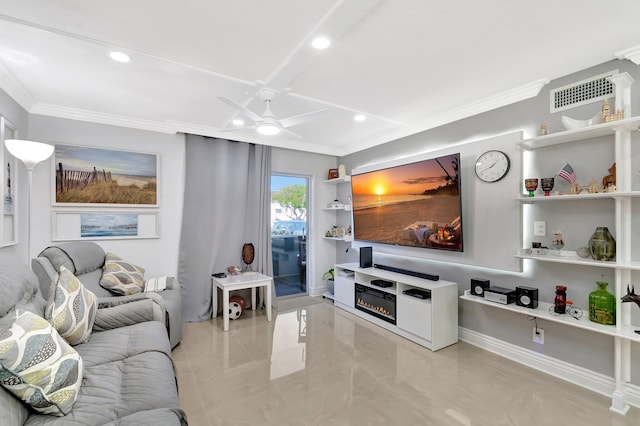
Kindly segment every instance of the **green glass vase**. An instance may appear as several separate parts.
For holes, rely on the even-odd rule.
[[[615,325],[616,317],[616,300],[615,296],[607,291],[607,287],[608,283],[603,281],[599,281],[595,283],[598,285],[598,289],[590,293],[589,298],[589,319],[594,322],[609,325]]]
[[[616,252],[616,242],[607,227],[598,227],[589,240],[589,248],[591,256],[594,260],[611,261],[615,260]]]

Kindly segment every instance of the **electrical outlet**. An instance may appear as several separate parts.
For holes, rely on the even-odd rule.
[[[540,328],[533,327],[533,342],[536,343],[544,345],[544,330]]]
[[[543,237],[546,236],[546,222],[544,221],[534,221],[533,224],[534,232],[534,236],[539,236]]]

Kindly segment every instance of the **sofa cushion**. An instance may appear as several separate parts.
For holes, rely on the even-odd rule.
[[[39,256],[48,258],[57,272],[61,266],[64,266],[77,276],[98,269],[102,268],[105,258],[105,252],[98,244],[90,242],[71,242],[49,247],[42,251]]]
[[[108,425],[148,425],[153,426],[186,424],[186,416],[180,408],[169,344],[163,324],[157,321],[150,321],[116,329],[93,333],[89,342],[74,347],[83,359],[84,365],[84,379],[77,402],[68,416],[60,418],[39,415],[31,416],[25,425],[89,425],[93,424]]]
[[[97,309],[97,301],[95,295],[83,286],[79,279],[73,275],[73,273],[63,266],[61,266],[56,285],[45,311],[45,317],[69,344],[75,345],[88,341],[95,320]]]
[[[0,251],[0,317],[3,317],[13,310],[17,307],[30,311],[40,316],[44,314],[45,301],[40,294],[38,280],[34,273],[27,267],[18,267],[18,265],[23,266],[23,261],[8,253]]]
[[[77,352],[61,338],[54,328],[43,318],[27,311],[18,310],[0,320],[0,384],[25,402],[34,410],[44,414],[63,416],[70,412],[76,400],[82,379],[82,360]]]
[[[103,274],[99,284],[117,295],[129,295],[142,292],[144,285],[144,268],[133,264],[124,260],[118,256],[112,253],[107,253],[104,264]]]

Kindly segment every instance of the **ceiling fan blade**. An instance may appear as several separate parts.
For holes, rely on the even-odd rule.
[[[284,128],[290,127],[319,117],[327,113],[328,109],[313,111],[292,116],[282,119],[278,120],[281,126]]]
[[[291,131],[284,128],[280,128],[282,129],[280,131],[284,133],[294,137],[301,140],[303,139],[303,137]]]
[[[228,98],[219,96],[218,99],[242,113],[252,120],[257,121],[262,120],[262,117],[244,106]]]

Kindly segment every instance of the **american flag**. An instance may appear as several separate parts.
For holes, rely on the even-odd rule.
[[[567,163],[557,172],[558,176],[564,179],[571,184],[575,182],[576,180],[576,174],[573,168]]]

